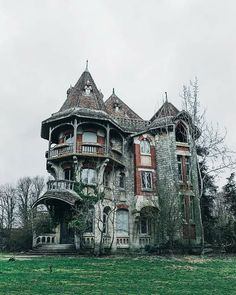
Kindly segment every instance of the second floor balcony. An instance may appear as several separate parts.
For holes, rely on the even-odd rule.
[[[46,157],[49,159],[53,159],[70,156],[73,155],[77,155],[93,157],[109,157],[119,163],[123,164],[124,160],[124,158],[122,152],[118,150],[111,148],[107,149],[106,145],[96,144],[85,143],[81,144],[77,144],[75,147],[73,144],[59,144],[50,149],[47,153],[46,151]]]

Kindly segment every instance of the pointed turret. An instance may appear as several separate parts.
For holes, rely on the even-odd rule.
[[[71,108],[84,108],[96,110],[100,110],[104,111],[105,110],[105,106],[102,93],[98,90],[96,85],[89,71],[88,70],[88,61],[86,61],[86,68],[77,82],[74,87],[70,87],[67,92],[67,98],[60,110],[60,111],[64,111]]]
[[[172,103],[168,102],[167,97],[166,100],[162,106],[160,108],[154,115],[150,120],[151,122],[157,119],[163,118],[165,117],[176,116],[179,112],[178,110]]]
[[[113,116],[114,117],[121,118],[134,119],[138,120],[142,120],[143,119],[139,116],[130,108],[115,94],[115,91],[113,87],[112,95],[106,100],[105,104],[107,113]]]

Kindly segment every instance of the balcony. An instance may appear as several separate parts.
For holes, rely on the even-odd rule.
[[[123,165],[124,159],[122,152],[113,148],[109,148],[108,153],[105,145],[95,144],[84,143],[76,146],[75,150],[73,144],[66,144],[56,145],[54,148],[50,149],[48,153],[46,153],[46,157],[50,159],[55,159],[59,157],[59,158],[76,154],[85,156],[100,157],[108,157],[119,163]]]
[[[58,190],[74,190],[75,181],[65,180],[51,180],[47,182],[47,187],[49,191]]]

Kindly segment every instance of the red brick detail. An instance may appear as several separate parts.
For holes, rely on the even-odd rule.
[[[189,147],[182,146],[178,146],[176,147],[177,151],[189,151],[190,150]]]
[[[117,207],[117,209],[127,209],[130,207],[126,204],[118,204]]]
[[[156,158],[155,147],[153,146],[152,145],[150,150],[151,152],[151,165],[153,169],[156,169]]]
[[[101,136],[97,136],[97,143],[103,145],[105,144],[105,138]]]
[[[140,145],[138,144],[134,144],[134,157],[135,165],[136,167],[140,167],[141,165],[141,160]]]
[[[82,142],[82,134],[78,134],[77,137],[77,142],[80,143]]]
[[[134,169],[136,170],[135,173],[135,189],[136,195],[140,195],[141,193],[141,172],[136,169],[138,168]]]

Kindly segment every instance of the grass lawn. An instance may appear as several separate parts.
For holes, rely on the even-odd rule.
[[[128,257],[89,258],[83,257],[57,257],[21,259],[16,257],[16,262],[9,262],[7,258],[0,255],[0,294],[25,294],[23,295],[44,294],[50,295],[57,294],[168,294],[215,294],[219,295],[228,294],[236,294],[236,257],[222,258],[204,258],[187,256],[183,257],[168,258],[162,257],[140,257],[136,258]],[[50,264],[53,268],[50,274]]]

